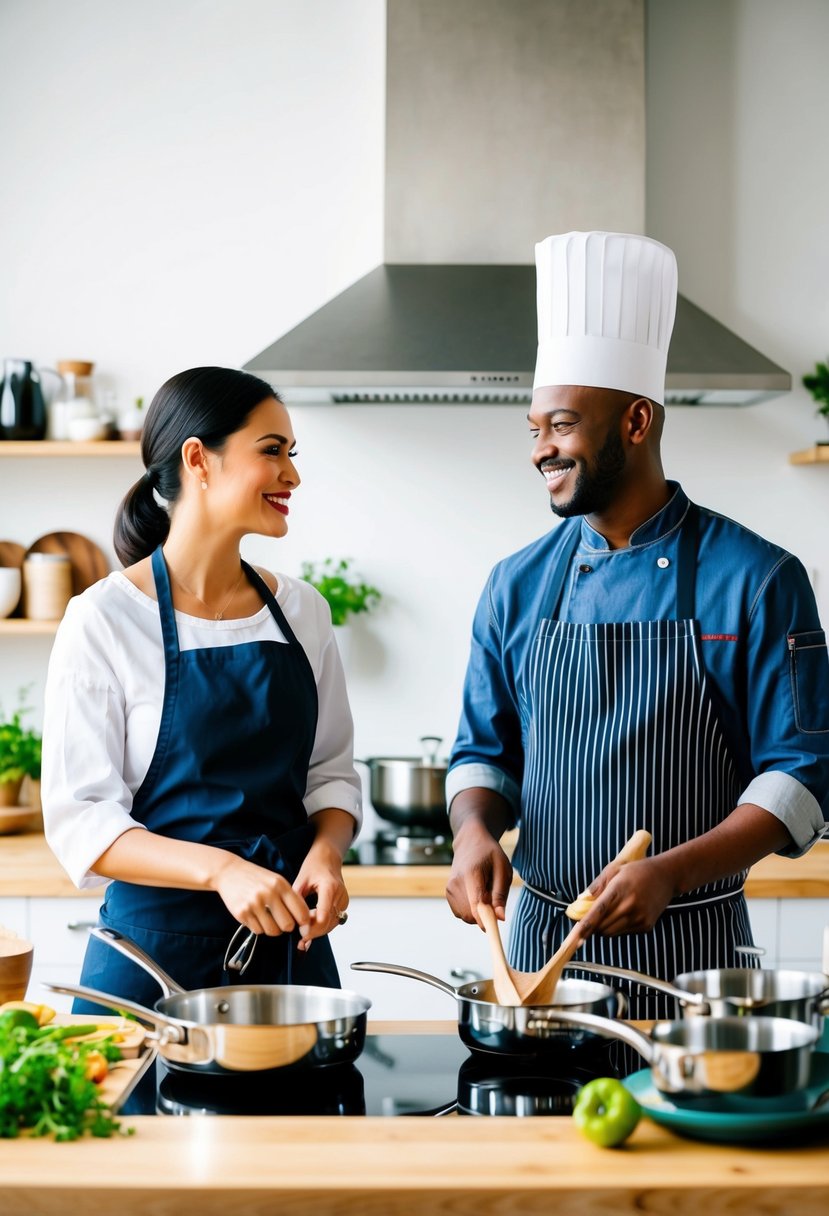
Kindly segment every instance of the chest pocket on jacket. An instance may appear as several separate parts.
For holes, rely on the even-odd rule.
[[[817,630],[804,633],[787,635],[790,665],[790,677],[796,726],[802,733],[829,733],[829,654],[824,630]]]

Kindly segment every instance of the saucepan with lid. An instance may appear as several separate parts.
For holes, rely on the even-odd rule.
[[[563,979],[556,986],[554,1006],[509,1006],[498,1004],[492,979],[475,980],[456,987],[433,975],[405,966],[380,962],[356,962],[350,965],[354,970],[387,973],[421,981],[439,989],[456,1000],[458,1007],[458,1031],[461,1039],[471,1050],[512,1056],[545,1055],[564,1048],[576,1048],[596,1038],[596,1032],[575,1024],[565,1026],[557,1016],[561,1010],[610,1018],[623,1016],[626,1008],[624,997],[607,985],[585,980]]]
[[[683,1017],[708,1016],[714,1017],[755,1016],[786,1018],[813,1025],[818,1032],[822,1031],[824,1015],[829,1014],[829,977],[819,972],[749,968],[713,969],[682,973],[672,983],[638,972],[595,963],[570,960],[568,969],[590,972],[613,979],[625,979],[659,991],[678,1000]]]
[[[700,1017],[671,1022],[655,1022],[649,1035],[625,1022],[564,1010],[556,1015],[564,1026],[583,1026],[607,1037],[620,1040],[638,1052],[650,1066],[654,1086],[678,1104],[687,1103],[726,1111],[731,1103],[744,1112],[751,1099],[761,1105],[770,1099],[801,1091],[810,1083],[812,1053],[819,1035],[815,1027],[789,1019],[765,1017]]]
[[[152,1026],[159,1053],[171,1067],[195,1072],[216,1073],[252,1072],[293,1066],[313,1068],[353,1062],[361,1053],[365,1042],[367,1012],[372,1002],[355,992],[307,985],[233,985],[186,992],[138,946],[113,930],[96,928],[90,932],[133,960],[157,980],[164,994],[151,1009],[118,996],[82,986],[45,984],[50,990],[89,1000],[133,1015]]]

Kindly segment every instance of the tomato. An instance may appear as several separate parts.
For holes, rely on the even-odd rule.
[[[612,1078],[598,1078],[589,1082],[579,1090],[573,1110],[573,1120],[586,1137],[602,1147],[612,1147],[623,1143],[637,1126],[641,1116],[641,1108],[632,1095],[620,1081]]]
[[[85,1074],[87,1079],[92,1081],[97,1084],[101,1082],[106,1076],[108,1072],[108,1064],[106,1059],[103,1054],[97,1051],[91,1051],[86,1055],[85,1062]]]

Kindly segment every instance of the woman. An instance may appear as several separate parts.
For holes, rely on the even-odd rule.
[[[271,386],[251,375],[224,368],[195,368],[164,383],[148,409],[141,442],[145,473],[126,495],[115,521],[115,549],[124,566],[72,601],[58,631],[49,666],[44,723],[43,803],[46,839],[78,887],[109,881],[100,922],[134,940],[185,989],[217,986],[239,976],[224,969],[225,950],[240,924],[260,935],[243,982],[340,985],[327,934],[344,920],[348,899],[341,861],[360,823],[360,785],[352,764],[352,722],[327,604],[308,583],[254,569],[240,558],[239,543],[247,532],[277,538],[286,535],[291,497],[299,485],[289,414]],[[160,996],[156,981],[109,946],[91,938],[83,965],[82,984],[151,1004]]]

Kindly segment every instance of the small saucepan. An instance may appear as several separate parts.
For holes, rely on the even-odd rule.
[[[354,970],[379,972],[411,978],[434,986],[458,1002],[458,1030],[460,1038],[471,1050],[512,1056],[543,1055],[562,1048],[576,1048],[597,1037],[590,1029],[576,1024],[563,1025],[557,1015],[562,1010],[593,1015],[603,1015],[606,1019],[623,1016],[626,1009],[624,997],[609,986],[591,981],[562,979],[556,989],[556,1004],[547,1006],[506,1006],[498,1004],[492,979],[478,980],[455,987],[439,978],[409,967],[379,962],[356,962],[351,965]]]
[[[789,1019],[765,1017],[700,1017],[672,1022],[656,1022],[649,1035],[624,1022],[564,1010],[557,1015],[560,1022],[570,1026],[585,1026],[604,1036],[620,1040],[636,1050],[650,1066],[654,1085],[678,1104],[712,1105],[719,1110],[728,1110],[731,1098],[738,1101],[740,1110],[746,1111],[746,1099],[767,1099],[803,1090],[810,1081],[811,1056],[819,1035],[815,1027]]]
[[[718,1017],[758,1015],[766,1017],[787,1018],[813,1025],[818,1032],[822,1032],[824,1015],[829,1014],[829,977],[819,972],[746,968],[701,970],[681,974],[671,983],[634,971],[593,963],[571,960],[567,969],[586,971],[615,979],[625,979],[659,991],[678,1000],[682,1016],[705,1016]]]
[[[130,1013],[153,1026],[155,1033],[147,1036],[156,1042],[160,1054],[171,1067],[198,1073],[235,1073],[277,1069],[292,1066],[313,1068],[353,1062],[363,1050],[370,1000],[354,992],[307,985],[240,985],[185,991],[133,942],[112,930],[95,928],[92,933],[138,963],[155,978],[165,993],[152,1010],[119,996],[80,986],[45,984],[50,989]]]

